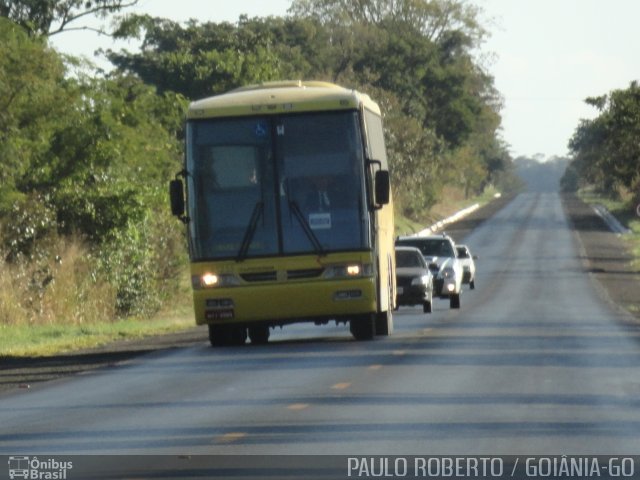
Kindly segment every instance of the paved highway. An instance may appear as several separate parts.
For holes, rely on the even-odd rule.
[[[117,367],[46,384],[0,397],[0,454],[126,453],[131,454],[415,454],[631,454],[640,452],[640,330],[604,299],[583,268],[577,243],[562,210],[557,193],[522,194],[465,239],[479,259],[476,290],[464,290],[461,310],[449,310],[447,300],[435,300],[433,314],[426,316],[417,308],[404,308],[395,314],[395,335],[370,342],[354,342],[345,326],[292,325],[276,332],[267,346],[211,349],[205,341],[194,347],[143,356]]]

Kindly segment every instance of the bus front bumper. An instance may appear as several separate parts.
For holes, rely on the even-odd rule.
[[[350,316],[376,312],[376,287],[374,278],[363,278],[359,279],[333,280],[280,284],[269,284],[247,287],[236,287],[213,289],[194,290],[194,309],[197,324],[262,324],[279,325],[301,321],[322,321],[330,319],[346,318]]]

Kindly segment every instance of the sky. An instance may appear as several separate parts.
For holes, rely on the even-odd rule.
[[[632,80],[640,80],[640,39],[637,34],[640,15],[640,0],[467,0],[483,9],[480,19],[491,34],[477,54],[483,65],[494,78],[495,85],[503,100],[501,135],[513,157],[524,156],[542,159],[568,155],[568,143],[580,120],[594,117],[598,111],[584,103],[584,98],[606,94],[613,90],[627,88]],[[140,0],[137,6],[129,10],[182,22],[194,18],[202,22],[236,21],[241,13],[251,16],[285,15],[291,0]],[[99,48],[136,50],[138,44],[121,42],[115,44],[109,39],[88,31],[62,33],[51,38],[55,47],[65,53],[86,56],[96,61],[92,53]]]

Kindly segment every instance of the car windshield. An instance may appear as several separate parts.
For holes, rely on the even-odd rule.
[[[426,264],[422,256],[419,252],[413,251],[407,251],[397,250],[396,253],[396,266],[399,268],[426,268]]]
[[[444,238],[427,239],[425,238],[417,238],[413,239],[403,239],[396,242],[401,245],[412,246],[418,248],[424,257],[454,257],[455,255],[451,243],[448,239]]]

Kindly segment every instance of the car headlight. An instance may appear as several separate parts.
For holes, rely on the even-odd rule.
[[[201,275],[196,275],[192,276],[192,285],[195,290],[206,288],[215,288],[233,286],[239,285],[240,283],[239,279],[234,275],[230,274],[216,274],[211,272],[207,272]]]
[[[422,276],[413,278],[411,284],[413,286],[425,285],[429,285],[430,281],[430,277],[428,275],[424,275]]]
[[[440,272],[440,276],[445,279],[454,279],[455,277],[455,272],[453,268],[451,267],[446,267]]]

